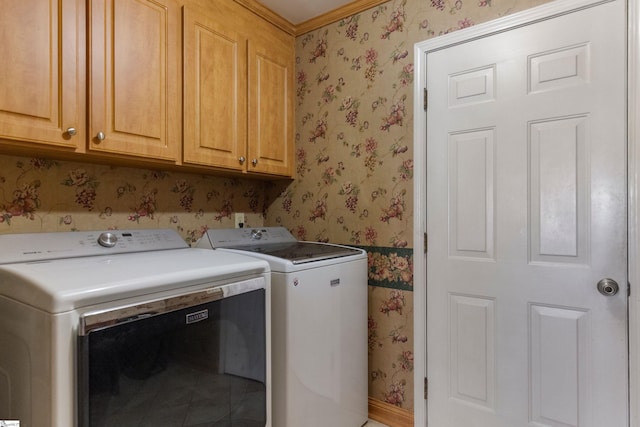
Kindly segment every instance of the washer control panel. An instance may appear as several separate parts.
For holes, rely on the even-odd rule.
[[[245,228],[223,229],[210,229],[202,240],[208,240],[209,247],[218,248],[230,248],[248,246],[252,246],[257,243],[266,244],[271,244],[294,243],[298,240],[284,227],[261,227],[259,228]]]

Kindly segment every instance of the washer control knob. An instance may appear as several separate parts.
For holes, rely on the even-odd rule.
[[[251,232],[251,239],[254,240],[260,240],[262,237],[262,231],[257,229],[252,229]]]
[[[117,237],[114,233],[110,232],[105,232],[100,234],[98,238],[98,243],[102,246],[108,248],[114,247],[116,245],[117,241]]]

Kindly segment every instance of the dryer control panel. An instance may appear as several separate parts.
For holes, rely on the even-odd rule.
[[[175,230],[169,229],[145,229],[141,230],[111,230],[47,233],[5,234],[0,236],[0,264],[40,261],[55,259],[73,258],[98,255],[188,248],[189,246]]]

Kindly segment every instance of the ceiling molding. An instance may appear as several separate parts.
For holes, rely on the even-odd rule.
[[[290,22],[256,0],[233,0],[237,3],[241,5],[270,22],[284,31],[294,36],[298,36],[328,25],[384,3],[390,0],[357,0],[338,8],[296,25]]]
[[[390,0],[357,0],[314,18],[308,20],[296,25],[296,31],[295,35],[298,36],[309,32],[351,16],[389,1]]]
[[[294,36],[297,36],[297,27],[295,25],[262,4],[255,0],[233,0],[237,3],[243,6],[284,31]]]

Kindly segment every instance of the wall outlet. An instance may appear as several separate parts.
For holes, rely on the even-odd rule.
[[[245,221],[245,217],[244,213],[234,213],[235,228],[243,228],[244,226]]]

